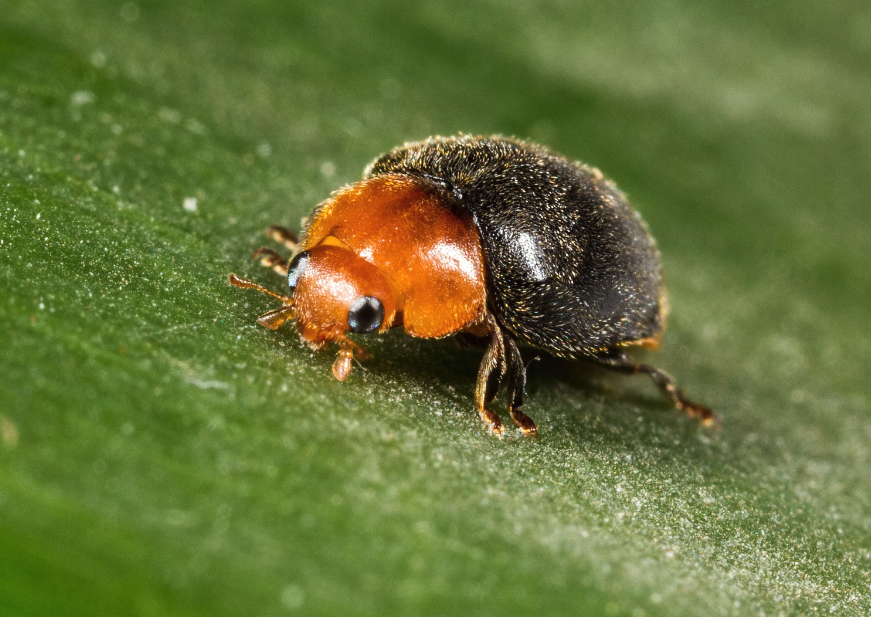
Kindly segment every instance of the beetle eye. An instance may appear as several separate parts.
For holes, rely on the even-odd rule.
[[[308,263],[310,255],[310,251],[303,251],[293,257],[288,266],[288,285],[291,291],[294,291],[298,283],[299,279],[306,267]]]
[[[365,296],[356,300],[350,308],[347,320],[349,326],[352,332],[359,333],[365,333],[374,331],[381,326],[384,318],[384,308],[382,302],[376,298],[369,296]]]

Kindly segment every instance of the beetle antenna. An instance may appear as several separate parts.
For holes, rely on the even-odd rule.
[[[287,305],[293,305],[293,298],[289,296],[282,296],[254,282],[241,278],[236,275],[231,273],[228,278],[230,284],[240,288],[249,289],[253,289],[267,294],[277,299]]]

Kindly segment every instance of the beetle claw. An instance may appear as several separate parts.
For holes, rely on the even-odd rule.
[[[703,426],[713,426],[714,430],[718,430],[722,428],[722,419],[714,412],[709,408],[703,405],[694,402],[687,399],[681,398],[680,402],[676,405],[682,410],[690,416],[699,419]]]

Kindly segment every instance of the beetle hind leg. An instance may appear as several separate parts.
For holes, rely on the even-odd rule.
[[[703,425],[714,425],[719,428],[722,424],[720,417],[709,408],[686,398],[673,377],[661,370],[651,366],[639,363],[624,352],[612,350],[595,357],[594,361],[600,366],[623,373],[630,374],[642,373],[648,375],[654,382],[662,393],[672,401],[677,408],[682,410],[690,416],[699,419]]]

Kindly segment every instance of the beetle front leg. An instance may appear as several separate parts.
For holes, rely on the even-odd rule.
[[[504,337],[504,346],[508,357],[510,389],[508,396],[508,405],[512,419],[519,428],[523,435],[537,437],[538,431],[535,422],[520,411],[524,404],[526,377],[526,369],[516,342],[507,333]]]
[[[334,363],[332,369],[333,374],[337,380],[344,381],[351,372],[352,364],[355,354],[359,360],[363,360],[371,358],[371,354],[362,347],[345,336],[341,336],[337,341],[340,347],[337,359]]]
[[[288,272],[288,262],[275,251],[266,247],[260,247],[255,252],[252,257],[254,259],[260,258],[260,264],[264,267],[270,268],[282,277],[287,278]]]
[[[479,369],[475,395],[475,404],[481,418],[486,425],[490,433],[501,437],[504,432],[504,427],[498,415],[486,406],[493,401],[498,391],[500,381],[505,372],[505,350],[501,331],[492,316],[487,316],[491,327],[486,350]]]
[[[294,317],[294,307],[290,305],[271,310],[257,318],[257,323],[262,326],[272,330],[276,330],[282,326],[285,322]]]

